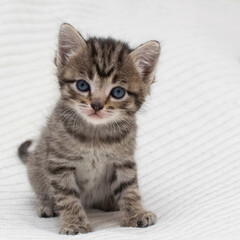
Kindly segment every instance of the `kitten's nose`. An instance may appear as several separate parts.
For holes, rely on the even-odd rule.
[[[90,104],[91,106],[96,112],[102,109],[103,109],[103,107],[102,103],[98,101],[94,101],[94,102]]]

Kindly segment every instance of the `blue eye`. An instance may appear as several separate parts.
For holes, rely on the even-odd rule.
[[[85,81],[84,80],[80,80],[78,81],[77,82],[77,88],[81,91],[85,91],[83,92],[88,91],[90,90],[90,88],[89,84]]]
[[[111,96],[117,99],[119,99],[123,97],[124,97],[125,93],[125,89],[124,89],[121,87],[115,87],[117,88],[113,88],[111,92]]]

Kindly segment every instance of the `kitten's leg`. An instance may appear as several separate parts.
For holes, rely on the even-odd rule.
[[[51,161],[49,170],[51,175],[50,177],[51,181],[51,185],[53,188],[55,202],[57,210],[59,211],[61,224],[60,231],[61,234],[71,234],[86,233],[91,231],[91,227],[88,220],[83,207],[80,200],[80,191],[77,185],[75,178],[75,168],[66,164],[59,165],[59,162],[55,162]]]
[[[156,215],[153,213],[144,209],[141,202],[141,197],[139,191],[137,180],[137,175],[135,163],[136,162],[130,161],[123,164],[115,165],[114,175],[112,182],[112,187],[114,194],[119,206],[120,210],[123,214],[123,219],[121,223],[122,226],[141,227],[146,227],[152,225],[156,222]]]
[[[49,183],[47,180],[46,174],[41,167],[37,164],[35,159],[33,155],[28,161],[28,176],[33,189],[36,195],[37,207],[37,212],[40,218],[41,217],[51,217],[56,216],[56,214],[54,210],[54,202],[52,198]]]

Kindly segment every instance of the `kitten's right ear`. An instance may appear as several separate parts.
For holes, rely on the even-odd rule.
[[[65,23],[61,25],[59,33],[58,46],[57,54],[56,55],[55,62],[57,66],[61,66],[65,65],[68,61],[70,57],[78,52],[82,49],[86,47],[86,43],[82,36],[79,33],[74,27],[69,24]]]
[[[145,83],[147,83],[150,87],[150,84],[154,81],[154,77],[157,64],[160,53],[160,45],[158,41],[151,40],[141,45],[134,50],[129,54],[132,59],[139,72],[142,76]]]

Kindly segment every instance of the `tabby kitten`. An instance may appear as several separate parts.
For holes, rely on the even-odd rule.
[[[61,95],[33,151],[28,152],[28,148],[33,141],[26,141],[18,148],[19,156],[27,166],[29,180],[36,194],[38,205],[38,213],[40,217],[49,217],[60,215],[61,225],[60,234],[69,234],[86,233],[92,230],[83,208],[93,207],[108,211],[120,210],[122,214],[122,226],[141,227],[146,227],[156,223],[156,216],[143,208],[138,187],[136,165],[134,157],[136,132],[136,122],[135,115],[143,103],[153,81],[156,67],[160,52],[160,44],[156,41],[149,41],[133,50],[125,43],[109,38],[90,38],[86,41],[70,24],[63,24],[60,29],[58,47],[55,60]]]

